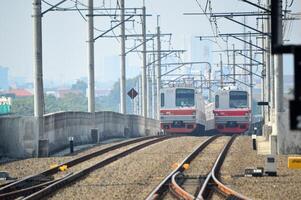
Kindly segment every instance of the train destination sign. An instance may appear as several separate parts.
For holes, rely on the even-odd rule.
[[[133,99],[138,95],[138,92],[133,88],[127,93],[130,98]]]

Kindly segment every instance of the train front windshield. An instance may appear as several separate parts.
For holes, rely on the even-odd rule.
[[[195,97],[194,90],[192,89],[176,89],[176,106],[179,107],[191,107],[195,105]]]
[[[248,96],[246,91],[231,91],[229,95],[229,100],[230,108],[247,108],[248,106]]]

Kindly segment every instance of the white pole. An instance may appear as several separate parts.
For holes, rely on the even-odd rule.
[[[93,0],[88,0],[88,59],[89,73],[88,80],[89,78],[88,91],[88,112],[95,113],[95,91],[94,72],[94,29],[93,10]]]
[[[124,0],[120,0],[121,14],[121,21],[120,19],[121,25],[121,62],[120,71],[121,75],[120,84],[120,102],[121,106],[120,106],[122,115],[123,114],[126,114],[126,64],[125,45],[125,21],[124,23],[125,17],[125,7]]]
[[[146,9],[144,5],[142,9],[143,11],[142,29],[143,41],[143,57],[142,74],[142,92],[143,104],[143,117],[147,118],[147,84],[146,67],[147,69],[146,62]]]
[[[34,73],[34,115],[37,121],[37,147],[38,151],[36,156],[48,156],[48,150],[44,148],[44,147],[40,145],[40,140],[46,139],[44,133],[43,114],[44,116],[44,105],[43,82],[43,77],[42,54],[42,25],[41,4],[41,0],[33,0],[33,45]]]
[[[160,120],[160,115],[161,97],[161,92],[160,94],[161,86],[161,46],[160,33],[159,20],[159,16],[157,16],[157,63],[158,61],[157,66],[157,119]]]

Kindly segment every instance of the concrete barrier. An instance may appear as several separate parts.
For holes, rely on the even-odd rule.
[[[7,156],[20,158],[31,157],[37,154],[37,135],[35,135],[36,131],[35,122],[35,117],[24,117],[10,116],[6,117],[2,116],[4,117],[0,117],[0,148],[2,149],[2,153]]]
[[[153,119],[144,119],[143,117],[135,115],[123,115],[119,113],[111,112],[99,112],[95,113],[95,121],[93,116],[91,113],[83,112],[60,112],[44,115],[44,127],[46,138],[43,138],[40,148],[44,148],[49,154],[51,154],[67,147],[69,144],[68,138],[73,136],[75,145],[93,143],[91,133],[91,129],[97,129],[99,134],[97,138],[100,140],[117,137],[136,137],[150,135],[156,135],[160,130],[158,121]],[[37,152],[39,140],[37,134],[35,122],[36,122],[35,117],[2,116],[0,119],[0,148],[2,153],[6,156],[17,158],[23,158],[35,156]]]

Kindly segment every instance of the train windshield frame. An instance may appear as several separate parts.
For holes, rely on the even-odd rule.
[[[248,106],[248,93],[245,91],[230,91],[229,96],[229,107],[232,108],[247,108]]]
[[[191,107],[195,105],[195,93],[194,89],[176,89],[176,95],[175,93],[176,99],[176,106],[179,107]]]

